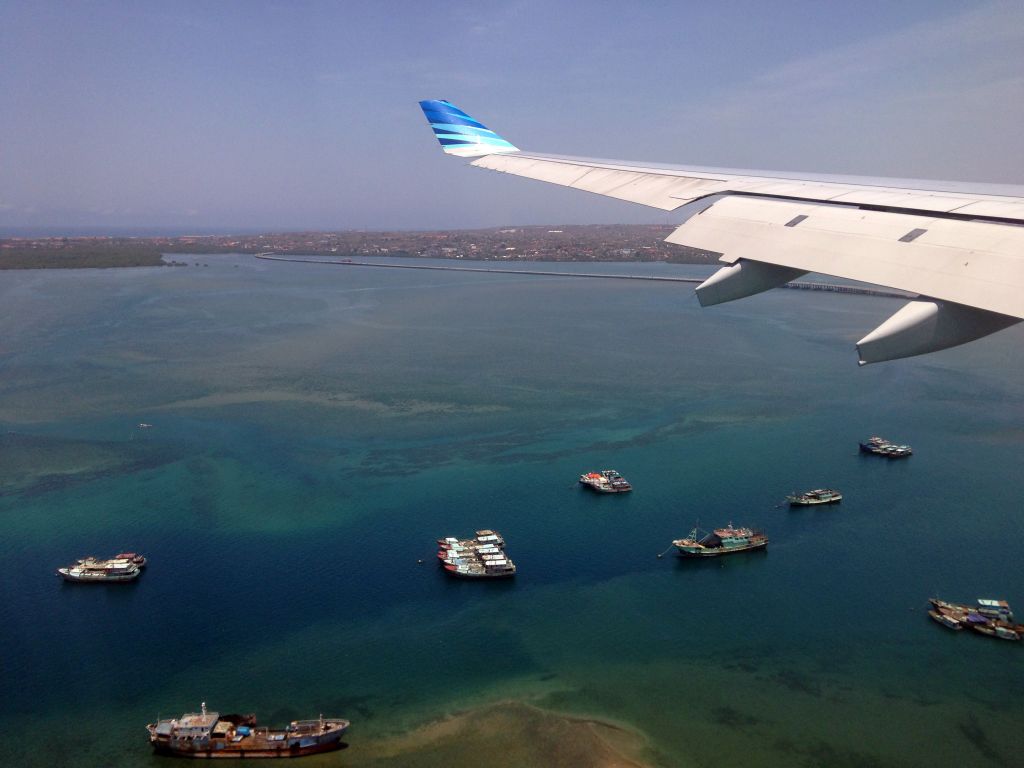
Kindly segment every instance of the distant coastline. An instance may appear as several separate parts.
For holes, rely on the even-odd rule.
[[[671,225],[564,225],[463,230],[411,232],[371,232],[361,231],[131,237],[120,236],[68,237],[24,237],[0,239],[0,269],[147,267],[183,264],[163,257],[178,254],[202,255],[275,253],[330,256],[336,258],[386,257],[399,258],[434,258],[506,262],[660,262],[690,264],[713,264],[720,254],[663,242],[675,227]]]

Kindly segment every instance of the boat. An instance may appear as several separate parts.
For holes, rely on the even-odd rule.
[[[129,560],[100,560],[93,558],[86,558],[73,565],[57,569],[56,573],[66,581],[85,583],[104,583],[127,582],[135,580],[141,573],[140,568]]]
[[[143,555],[133,552],[122,552],[117,554],[112,558],[104,560],[90,556],[78,560],[78,564],[109,563],[130,562],[140,569],[146,566],[147,560]]]
[[[208,712],[204,701],[200,713],[187,713],[176,719],[162,719],[146,725],[150,742],[156,753],[195,758],[269,758],[296,757],[340,749],[342,735],[349,729],[350,721],[339,718],[325,718],[321,715],[318,719],[293,721],[284,728],[276,729],[258,726],[254,715],[221,715],[216,712]]]
[[[466,540],[460,540],[454,537],[445,537],[437,539],[438,545],[443,548],[463,548],[471,546],[484,545],[490,545],[498,547],[503,547],[505,543],[503,537],[496,532],[490,529],[483,529],[475,532],[475,538]]]
[[[842,495],[838,490],[830,489],[816,489],[797,494],[795,492],[785,498],[791,506],[802,506],[837,503],[843,499]]]
[[[986,624],[978,623],[970,625],[973,630],[984,635],[1000,639],[1014,641],[1021,641],[1024,628],[1015,628],[1007,627],[997,623],[991,622]]]
[[[899,445],[877,436],[873,436],[865,442],[859,443],[861,452],[882,456],[888,458],[905,458],[910,456],[913,452],[909,445]]]
[[[987,636],[1008,640],[1024,640],[1024,624],[1014,624],[1012,611],[1007,601],[990,599],[978,599],[976,606],[947,602],[934,597],[929,600],[934,609],[928,613],[937,621],[951,628],[954,622],[960,628],[969,628]]]
[[[976,600],[978,613],[996,620],[1011,622],[1013,621],[1013,614],[1008,603],[1004,600],[986,599],[980,598]]]
[[[146,566],[147,560],[143,555],[133,552],[122,552],[115,555],[115,559],[126,559],[132,562],[140,569]]]
[[[965,625],[964,621],[954,616],[945,614],[935,610],[928,610],[929,617],[946,627],[953,630],[960,631],[964,629]]]
[[[980,615],[987,620],[1003,622],[1008,624],[1013,622],[1014,615],[1007,601],[984,598],[978,598],[975,606],[952,603],[935,598],[930,598],[929,602],[940,612],[949,612]]]
[[[617,493],[628,492],[632,490],[632,486],[618,471],[609,469],[598,472],[590,472],[582,474],[579,479],[580,483],[593,490],[600,493]]]
[[[476,562],[467,562],[458,564],[450,563],[445,563],[444,568],[446,572],[454,576],[464,578],[506,578],[514,576],[516,572],[516,567],[510,559],[504,558],[498,560],[488,560]]]
[[[453,537],[445,537],[436,540],[439,546],[437,556],[446,573],[463,578],[502,578],[514,576],[517,568],[504,551],[505,539],[498,533],[489,529],[476,531],[474,538],[460,539]]]
[[[682,557],[710,557],[738,552],[762,549],[768,545],[768,538],[763,532],[744,527],[737,528],[730,522],[727,527],[717,529],[702,536],[699,528],[695,527],[686,538],[673,541],[673,545],[678,549]]]

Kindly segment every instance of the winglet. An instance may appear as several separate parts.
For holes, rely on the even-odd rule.
[[[445,153],[465,157],[475,157],[492,154],[518,152],[519,149],[472,117],[445,100],[427,100],[419,102],[422,109]]]

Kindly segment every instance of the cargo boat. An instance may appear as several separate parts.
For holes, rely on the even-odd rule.
[[[501,535],[490,529],[478,530],[474,538],[461,540],[454,537],[446,537],[437,540],[439,547],[437,556],[446,573],[459,578],[506,578],[516,575],[516,566],[504,551],[505,541]]]
[[[585,473],[580,476],[579,482],[590,489],[600,493],[617,493],[628,492],[632,490],[631,484],[619,473],[615,470],[602,470],[602,471]]]
[[[882,456],[888,458],[905,458],[910,456],[913,452],[909,445],[898,445],[878,436],[873,436],[866,441],[859,444],[861,452]]]
[[[140,567],[127,560],[97,560],[93,558],[85,558],[74,565],[57,569],[56,574],[66,581],[82,583],[106,583],[129,582],[137,578],[141,573]]]
[[[349,729],[350,721],[338,718],[325,718],[321,715],[318,719],[293,721],[283,729],[259,728],[253,715],[221,715],[216,712],[208,712],[204,701],[200,713],[187,713],[176,719],[159,720],[146,726],[150,742],[156,753],[193,758],[273,758],[296,757],[340,749],[342,735]]]
[[[717,529],[701,537],[699,528],[695,527],[686,538],[673,541],[673,545],[678,549],[682,557],[710,557],[765,548],[769,540],[763,532],[744,527],[736,528],[730,522],[727,527]]]
[[[815,489],[798,494],[794,493],[785,498],[791,506],[803,506],[838,503],[843,499],[842,495],[838,490],[830,489]]]

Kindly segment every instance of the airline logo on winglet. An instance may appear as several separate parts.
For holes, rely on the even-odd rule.
[[[426,100],[419,103],[423,111],[445,153],[465,157],[475,157],[492,154],[518,152],[518,148],[446,100]]]

